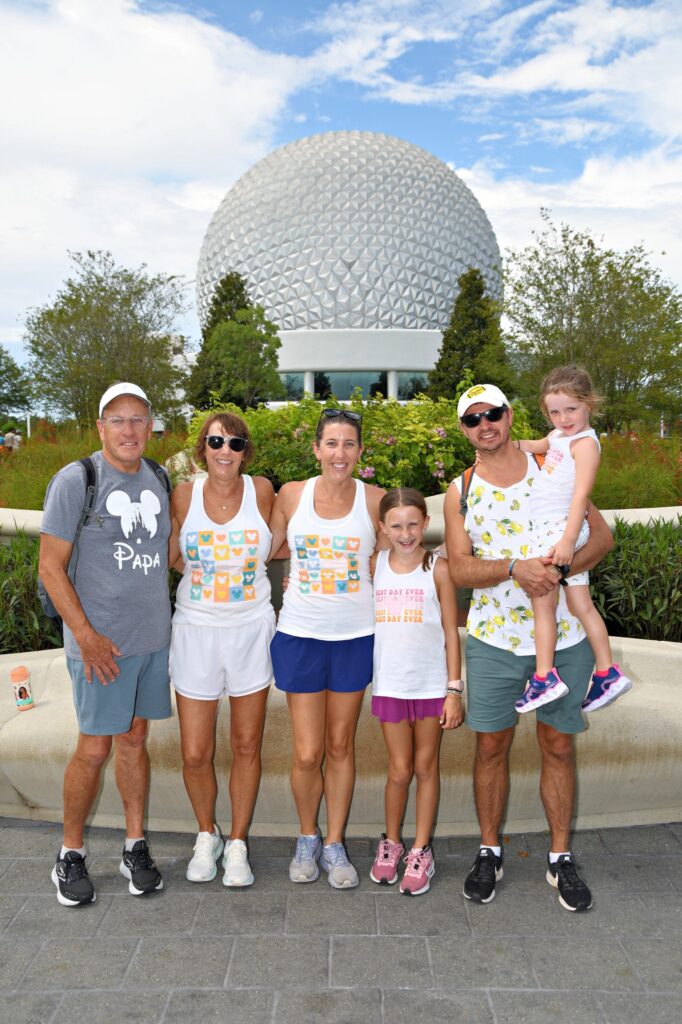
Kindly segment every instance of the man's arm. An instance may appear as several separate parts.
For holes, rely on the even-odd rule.
[[[80,649],[87,681],[91,683],[93,670],[101,683],[105,685],[116,677],[120,671],[113,658],[121,653],[117,646],[108,638],[96,632],[87,618],[68,574],[68,567],[73,544],[53,535],[42,533],[40,539],[39,574],[58,612],[73,634]]]
[[[464,519],[460,511],[460,494],[456,485],[452,482],[446,493],[444,507],[446,544],[451,577],[456,587],[485,588],[495,586],[509,578],[510,565],[513,560],[512,576],[530,597],[542,596],[552,591],[557,585],[560,577],[556,569],[540,558],[522,559],[479,559],[473,554],[470,539],[464,527]]]

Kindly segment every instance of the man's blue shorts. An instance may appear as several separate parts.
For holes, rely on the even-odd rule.
[[[277,631],[270,646],[276,688],[289,693],[319,693],[327,690],[338,693],[347,693],[361,691],[371,682],[373,674],[373,654],[374,634],[347,640],[332,641],[298,637]]]
[[[72,686],[80,732],[86,735],[111,736],[129,732],[134,717],[146,719],[162,719],[172,717],[168,666],[169,648],[167,646],[156,652],[141,656],[131,656],[115,659],[120,672],[113,682],[103,685],[93,671],[91,684],[86,681],[83,662],[78,659],[67,658],[67,665],[72,681]]]

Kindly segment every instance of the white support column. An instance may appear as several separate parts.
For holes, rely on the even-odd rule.
[[[387,398],[398,399],[398,371],[394,370],[387,370]]]
[[[304,372],[304,392],[314,395],[314,371],[310,370]]]

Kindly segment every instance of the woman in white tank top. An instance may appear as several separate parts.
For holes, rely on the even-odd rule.
[[[198,822],[199,832],[187,873],[189,881],[210,881],[217,875],[217,862],[225,847],[223,884],[244,887],[254,882],[247,856],[246,838],[257,795],[261,770],[260,752],[267,698],[272,675],[269,645],[274,633],[274,613],[270,600],[270,584],[264,568],[273,538],[268,525],[274,499],[272,484],[263,477],[252,478],[243,472],[254,452],[246,425],[238,415],[220,413],[209,416],[201,429],[194,452],[195,462],[207,468],[207,478],[179,484],[172,493],[171,509],[173,529],[171,544],[181,553],[175,567],[183,571],[172,626],[170,673],[175,690],[180,725],[184,783]],[[229,696],[231,761],[229,784],[231,804],[231,830],[225,846],[215,819],[217,784],[214,765],[216,725],[221,697]]]
[[[292,789],[300,821],[300,833],[289,873],[292,882],[311,882],[319,877],[319,862],[333,888],[349,888],[358,884],[357,874],[347,857],[342,840],[355,780],[354,737],[365,688],[371,680],[374,620],[369,560],[377,545],[379,503],[384,491],[352,477],[362,452],[360,415],[346,410],[325,409],[318,424],[314,453],[320,465],[319,478],[285,484],[277,497],[271,521],[274,553],[287,540],[291,556],[290,578],[271,651],[276,686],[287,693],[293,736]],[[321,795],[326,796],[327,833],[323,844],[317,823]]]

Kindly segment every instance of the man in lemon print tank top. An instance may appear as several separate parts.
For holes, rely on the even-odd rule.
[[[464,884],[463,896],[477,902],[490,903],[503,870],[499,833],[509,788],[508,756],[517,719],[514,703],[522,694],[535,665],[531,597],[546,595],[557,587],[562,574],[547,559],[527,557],[530,540],[530,495],[537,469],[536,462],[510,439],[513,412],[505,395],[494,384],[476,385],[462,395],[458,407],[461,429],[479,455],[463,510],[458,481],[452,481],[445,498],[446,542],[454,585],[474,588],[468,617],[466,654],[468,702],[466,722],[476,733],[474,788],[481,838],[480,852]],[[580,707],[591,678],[594,657],[578,621],[569,614],[561,594],[557,608],[557,659],[569,693],[537,710],[537,736],[541,757],[540,790],[551,836],[546,880],[559,891],[560,905],[571,911],[587,910],[592,904],[590,891],[579,874],[568,843],[575,788],[573,736],[585,729]],[[591,504],[588,513],[590,539],[574,556],[570,574],[592,569],[612,547],[612,537],[600,513]]]

